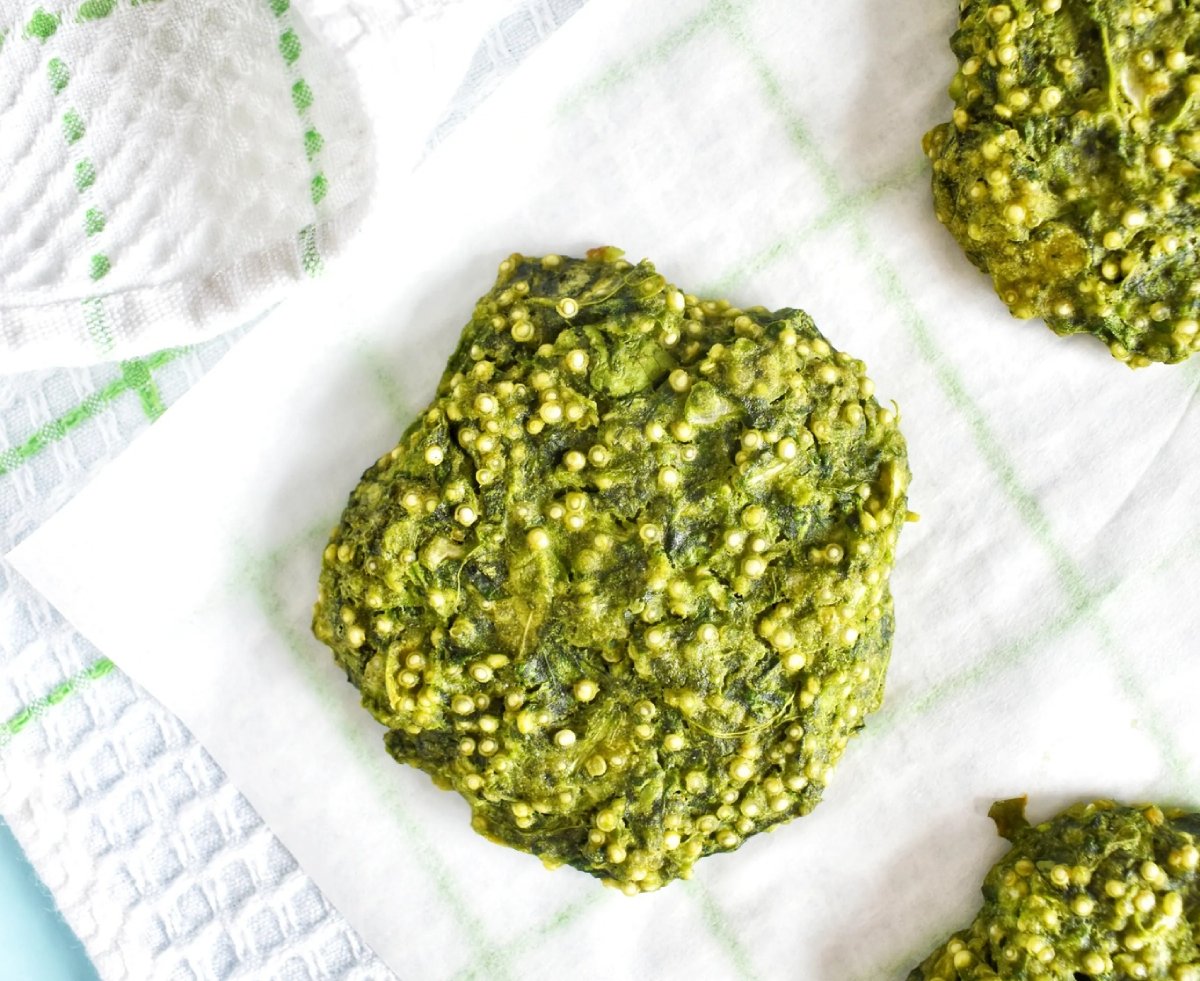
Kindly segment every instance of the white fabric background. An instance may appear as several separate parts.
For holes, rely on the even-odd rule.
[[[0,21],[8,30],[0,65],[0,184],[0,367],[15,369],[125,357],[204,338],[239,324],[277,300],[284,286],[305,276],[306,248],[332,255],[355,225],[376,178],[367,115],[345,52],[334,47],[355,11],[351,5],[337,18],[305,15],[302,4],[174,2],[134,5],[102,2],[47,12],[40,4],[9,0],[0,5]],[[312,105],[299,106],[293,98],[296,84],[308,85]],[[306,153],[305,132],[318,134],[323,143]],[[312,187],[320,174],[326,189],[319,200]]]

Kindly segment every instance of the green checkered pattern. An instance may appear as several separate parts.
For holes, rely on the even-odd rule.
[[[173,349],[143,358],[119,363],[119,376],[87,396],[65,411],[34,429],[22,440],[0,451],[0,476],[7,476],[22,467],[54,445],[69,437],[78,427],[106,411],[114,402],[126,396],[136,396],[148,421],[155,421],[166,408],[153,372],[176,360],[185,349]]]
[[[662,34],[632,47],[628,55],[562,101],[564,116],[640,82],[648,71],[687,56],[691,47],[717,38],[737,52],[738,64],[726,68],[752,76],[760,105],[790,142],[797,160],[819,178],[812,193],[825,203],[815,219],[753,254],[741,256],[708,287],[714,296],[793,257],[797,251],[833,233],[849,236],[876,286],[961,425],[965,427],[988,473],[1050,567],[1066,602],[1044,621],[1029,623],[1019,636],[1002,639],[915,698],[889,705],[875,717],[852,751],[863,754],[892,730],[986,689],[996,678],[1031,661],[1035,652],[1081,626],[1092,628],[1099,642],[1094,656],[1110,670],[1141,717],[1174,789],[1194,787],[1198,774],[1195,761],[1160,720],[1161,712],[1143,677],[1135,670],[1109,617],[1116,585],[1087,572],[1068,546],[1007,447],[992,418],[956,365],[944,354],[896,264],[878,240],[866,216],[874,206],[927,182],[927,169],[915,146],[911,160],[865,188],[851,188],[812,136],[777,67],[751,25],[752,0],[711,0],[703,9]],[[462,978],[499,979],[521,977],[522,955],[595,912],[597,901],[586,899],[560,910],[536,927],[497,946],[486,934],[466,897],[465,887],[442,861],[429,832],[410,817],[402,797],[392,801],[398,825],[437,890],[439,900],[472,945],[473,959]],[[11,474],[117,400],[137,400],[149,419],[163,411],[154,378],[179,352],[168,352],[121,366],[121,376],[0,455],[0,474]],[[284,598],[275,587],[283,567],[321,547],[328,529],[325,525],[308,531],[272,555],[251,559],[249,583],[275,630],[295,653],[297,666],[318,690],[327,684],[326,672],[312,660],[307,624],[292,621]],[[745,979],[765,976],[765,968],[728,925],[731,920],[718,896],[694,881],[681,886],[725,956],[724,975]],[[0,726],[0,743],[15,736],[29,718],[46,712],[109,670],[109,661],[101,659]],[[1200,551],[1200,533],[1188,529],[1145,575],[1169,574]],[[929,937],[917,938],[907,956],[870,973],[867,977],[896,976],[918,961],[953,924],[940,924]],[[391,384],[374,357],[368,377],[378,386],[379,400],[400,417],[417,407]],[[362,755],[378,756],[379,745],[347,730],[346,737]],[[1194,391],[1200,382],[1200,364],[1180,367]]]

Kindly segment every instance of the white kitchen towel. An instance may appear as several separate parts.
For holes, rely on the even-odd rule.
[[[981,875],[1003,848],[984,816],[991,799],[1030,792],[1036,816],[1095,793],[1198,805],[1200,722],[1190,704],[1200,674],[1191,649],[1200,618],[1189,595],[1200,565],[1194,522],[1197,365],[1128,371],[1089,338],[1057,339],[1040,325],[1016,323],[933,217],[919,137],[947,114],[955,5],[761,0],[615,1],[587,6],[429,156],[412,185],[383,202],[338,269],[277,309],[176,408],[11,558],[95,644],[179,714],[336,906],[389,966],[406,978],[625,977],[898,978],[977,907]],[[428,395],[471,307],[509,251],[575,253],[601,243],[655,258],[666,277],[701,294],[808,310],[835,345],[866,360],[882,397],[899,402],[914,473],[911,504],[923,521],[906,529],[894,580],[898,625],[886,704],[854,741],[815,813],[698,866],[694,881],[631,899],[478,838],[469,830],[466,805],[384,754],[378,727],[307,629],[323,541],[362,469],[389,448]]]
[[[42,0],[0,0],[0,372],[122,358],[193,342],[246,322],[306,277],[316,275],[356,230],[378,182],[404,181],[437,115],[444,112],[486,27],[499,16],[495,4],[446,0],[247,0],[235,4],[217,0],[87,0],[54,6]]]
[[[43,694],[0,724],[0,809],[103,979],[114,981],[287,978],[291,981],[381,981],[391,976],[216,764],[179,721],[73,631],[0,560],[0,638],[7,681],[43,686]],[[5,952],[0,948],[0,979],[17,981]],[[58,668],[66,670],[65,680],[49,683]]]

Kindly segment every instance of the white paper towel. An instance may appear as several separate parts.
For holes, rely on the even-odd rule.
[[[1031,792],[1036,815],[1093,794],[1197,803],[1199,719],[1189,703],[1200,673],[1193,656],[1200,543],[1191,518],[1199,481],[1190,449],[1200,434],[1194,366],[1128,371],[1097,344],[1013,321],[933,217],[919,150],[921,132],[946,115],[953,5],[712,0],[645,4],[616,0],[581,12],[491,102],[428,158],[409,194],[389,197],[337,272],[281,306],[160,424],[12,556],[14,563],[102,649],[181,716],[364,938],[402,977],[741,977],[831,979],[901,977],[938,939],[973,915],[984,870],[1003,848],[983,815],[993,798]],[[882,397],[900,403],[922,523],[906,529],[894,581],[899,626],[885,707],[850,746],[823,803],[812,815],[699,865],[694,881],[630,900],[569,869],[547,873],[536,860],[488,843],[469,831],[466,804],[385,756],[380,732],[307,628],[322,545],[360,471],[392,443],[428,395],[470,309],[508,251],[573,253],[609,242],[655,259],[666,276],[693,292],[724,291],[735,303],[803,306],[837,346],[867,360]]]

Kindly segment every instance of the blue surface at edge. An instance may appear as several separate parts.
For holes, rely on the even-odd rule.
[[[89,960],[81,943],[61,917],[48,890],[38,877],[5,822],[0,818],[0,981],[99,981],[98,974]]]

